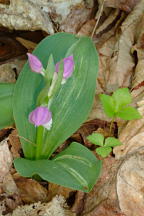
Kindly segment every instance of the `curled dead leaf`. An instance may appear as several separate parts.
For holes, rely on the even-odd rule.
[[[0,182],[3,182],[5,176],[9,173],[12,163],[12,157],[8,147],[7,139],[6,139],[0,142]]]
[[[20,176],[16,174],[14,176],[13,174],[14,180],[18,188],[21,199],[24,203],[32,203],[40,201],[47,201],[48,197],[47,198],[48,193],[46,188],[45,188],[38,182],[32,179],[25,178]]]
[[[143,161],[144,153],[144,147],[143,147],[133,154],[124,160],[124,161],[118,171],[117,178],[117,192],[119,201],[119,205],[122,211],[123,212],[124,212],[126,216],[136,216],[134,215],[143,216],[144,214],[144,210],[143,206],[144,200],[144,159]]]

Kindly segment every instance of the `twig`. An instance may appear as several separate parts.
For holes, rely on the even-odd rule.
[[[92,39],[93,37],[97,27],[102,13],[104,6],[104,4],[105,0],[103,0],[103,2],[101,6],[100,10],[97,21],[96,22],[93,30],[91,36]]]

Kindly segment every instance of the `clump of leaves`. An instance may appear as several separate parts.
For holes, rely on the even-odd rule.
[[[101,147],[96,148],[96,150],[97,154],[103,157],[104,158],[108,156],[112,151],[112,147],[118,146],[122,144],[119,140],[113,137],[111,137],[105,138],[102,134],[98,133],[92,133],[92,134],[87,137],[87,138],[91,143],[96,145]]]
[[[120,118],[124,120],[130,120],[137,119],[141,118],[141,116],[139,112],[133,107],[129,105],[132,103],[132,97],[130,93],[128,88],[119,88],[111,96],[104,94],[100,94],[100,100],[103,106],[104,110],[104,111],[108,117],[115,119],[116,117]]]

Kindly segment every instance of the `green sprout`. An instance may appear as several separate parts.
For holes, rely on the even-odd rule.
[[[100,100],[104,109],[105,114],[109,117],[112,118],[110,129],[110,133],[113,123],[116,118],[120,118],[124,120],[129,120],[140,119],[141,117],[140,113],[137,110],[137,109],[129,105],[132,103],[132,97],[130,93],[128,88],[119,88],[111,96],[104,94],[100,94]]]
[[[91,143],[96,145],[101,147],[96,148],[96,150],[97,154],[103,157],[104,158],[108,156],[112,151],[112,147],[118,146],[122,144],[119,140],[113,137],[109,137],[105,139],[103,135],[99,133],[92,133],[92,134],[87,137],[87,138]]]

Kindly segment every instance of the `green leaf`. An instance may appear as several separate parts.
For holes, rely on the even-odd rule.
[[[100,94],[100,100],[104,109],[104,111],[108,117],[114,117],[115,115],[115,106],[114,101],[112,97],[113,96],[111,96],[104,94]]]
[[[59,70],[57,79],[54,85],[54,87],[51,93],[51,96],[49,97],[53,97],[56,93],[57,94],[59,89],[60,89],[63,76],[64,66],[64,64],[62,60],[59,65]]]
[[[13,91],[15,86],[15,84],[12,84],[0,83],[0,129],[2,129],[9,126],[12,126],[14,123],[13,113],[12,104]]]
[[[118,89],[113,93],[112,98],[114,99],[115,103],[115,112],[121,111],[119,110],[123,108],[123,106],[125,106],[131,103],[132,102],[132,98],[130,93],[128,89],[129,88],[120,88]]]
[[[62,85],[58,93],[54,96],[52,98],[50,109],[51,109],[53,121],[52,129],[50,131],[46,131],[43,142],[43,148],[42,157],[46,158],[50,157],[57,147],[61,144],[70,136],[75,132],[86,119],[92,107],[94,97],[95,93],[97,72],[98,68],[98,57],[96,52],[95,47],[90,38],[86,37],[79,38],[75,35],[64,33],[60,33],[53,35],[46,38],[38,45],[34,52],[34,53],[42,62],[45,68],[47,61],[51,53],[53,56],[55,64],[56,63],[63,59],[68,52],[74,56],[75,68],[72,77],[70,77],[64,85]],[[14,116],[19,135],[35,143],[36,139],[36,129],[33,125],[29,123],[28,118],[29,113],[35,108],[36,104],[36,99],[39,93],[44,86],[43,78],[41,75],[31,72],[27,63],[23,69],[16,84],[16,87],[14,93],[14,99],[13,103],[14,109]],[[31,145],[31,143],[21,139],[23,149],[25,157],[29,159],[35,159],[35,147]],[[77,46],[74,46],[74,43],[77,43]]]
[[[107,157],[110,153],[112,150],[112,148],[110,147],[98,147],[96,150],[97,154],[103,157]]]
[[[47,69],[46,67],[45,74],[45,86],[40,92],[37,98],[37,104],[36,102],[37,106],[38,106],[42,104],[47,104],[49,99],[48,96],[48,91],[52,82],[53,77],[55,70],[54,60],[52,54],[51,54],[48,60]]]
[[[105,142],[104,146],[107,147],[113,147],[118,146],[123,144],[117,139],[113,137],[108,137],[105,141]]]
[[[96,84],[95,82],[97,75],[97,67],[98,67],[96,50],[91,40],[86,37],[81,37],[77,43],[77,46],[73,45],[68,51],[69,55],[73,55],[74,57],[75,69],[72,76],[67,81],[61,88],[58,94],[52,100],[51,106],[50,108],[54,114],[53,119],[53,125],[51,131],[47,132],[45,137],[43,149],[43,156],[47,158],[51,156],[51,154],[55,151],[57,147],[61,144],[70,136],[74,133],[87,118],[92,106],[95,93]],[[86,101],[86,103],[83,102]]]
[[[46,67],[45,75],[47,80],[47,84],[49,84],[49,87],[52,81],[53,75],[55,71],[55,66],[54,62],[53,55],[51,54],[48,60],[47,69]]]
[[[92,152],[90,151],[85,147],[78,143],[73,142],[66,150],[65,150],[59,154],[52,160],[38,160],[34,161],[21,158],[16,159],[14,162],[16,168],[19,173],[23,176],[27,177],[31,177],[35,175],[36,174],[40,176],[41,178],[50,182],[74,189],[75,190],[80,190],[85,192],[89,192],[92,188],[96,182],[100,174],[101,166],[102,166],[102,162],[97,159],[96,158]]]
[[[98,133],[92,133],[92,134],[87,137],[87,138],[91,143],[99,146],[103,146],[104,142],[104,136],[102,134]]]
[[[140,113],[134,108],[129,106],[130,107],[126,107],[124,108],[119,112],[117,113],[117,117],[118,117],[124,120],[127,120],[140,119],[141,117]]]

